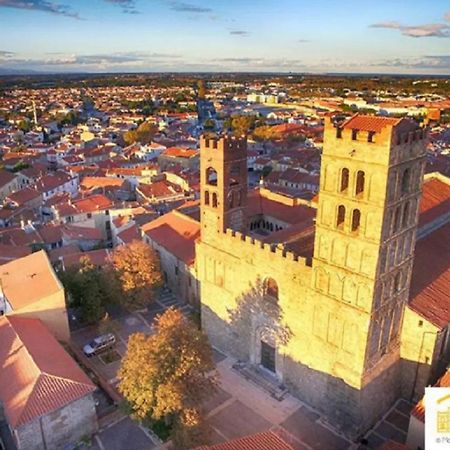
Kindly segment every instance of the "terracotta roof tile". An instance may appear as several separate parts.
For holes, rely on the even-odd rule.
[[[62,286],[55,274],[45,252],[42,250],[40,251],[0,266],[0,277],[5,295],[14,310],[20,309],[36,302],[41,299],[63,290]]]
[[[448,184],[442,180],[436,177],[430,177],[424,180],[423,189],[420,205],[419,227],[431,222],[432,222],[440,216],[444,214],[448,214],[450,211],[450,179]]]
[[[267,431],[233,440],[220,444],[199,447],[195,450],[294,450],[294,448],[272,431]]]
[[[95,386],[56,340],[40,320],[14,316],[0,317],[0,364],[2,368],[0,372],[0,396],[9,424],[15,428],[63,407],[74,401],[87,395],[95,390]]]
[[[450,297],[449,293],[450,279],[450,223],[447,224],[419,240],[416,245],[414,263],[410,291],[410,298],[409,307],[430,322],[441,329],[447,326],[450,322]]]
[[[381,132],[384,127],[388,126],[393,127],[399,124],[402,119],[396,118],[376,116],[364,115],[355,114],[355,115],[351,117],[341,124],[340,128],[349,129],[354,129],[364,131]]]
[[[200,235],[200,223],[176,211],[173,211],[158,218],[142,226],[142,231],[151,239],[171,253],[179,259],[189,265],[193,263],[195,259],[195,241]]]

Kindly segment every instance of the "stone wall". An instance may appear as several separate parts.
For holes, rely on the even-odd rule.
[[[59,450],[67,444],[74,444],[80,441],[84,437],[89,437],[98,430],[98,426],[94,401],[92,393],[60,409],[26,424],[15,430],[15,434],[18,450]]]

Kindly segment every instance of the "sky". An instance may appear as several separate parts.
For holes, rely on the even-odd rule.
[[[326,72],[424,74],[450,74],[450,3],[446,0],[319,0],[23,0],[0,0],[0,71],[65,72],[222,72]]]

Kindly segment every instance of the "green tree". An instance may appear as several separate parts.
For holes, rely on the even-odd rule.
[[[178,449],[190,448],[194,445],[198,445],[199,433],[203,421],[200,412],[200,404],[215,392],[217,381],[212,350],[205,334],[200,330],[178,310],[171,308],[155,319],[154,333],[149,336],[142,333],[137,333],[130,336],[126,353],[118,374],[119,382],[118,389],[128,402],[136,416],[141,419],[159,420],[164,419],[173,426],[172,436]]]
[[[105,314],[105,307],[109,304],[118,302],[120,297],[120,287],[110,267],[100,268],[93,265],[89,258],[84,257],[80,259],[79,264],[68,267],[65,271],[59,273],[60,278],[68,295],[70,306],[77,308],[80,312],[83,321],[89,323],[97,323]]]

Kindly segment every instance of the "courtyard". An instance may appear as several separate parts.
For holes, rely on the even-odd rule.
[[[288,393],[278,400],[269,394],[264,387],[246,378],[232,367],[236,361],[214,349],[214,356],[220,376],[220,386],[215,395],[202,405],[206,419],[208,440],[211,444],[218,443],[267,430],[271,430],[279,434],[291,444],[295,450],[345,450],[364,448],[368,450],[379,450],[386,441],[390,440],[405,443],[410,411],[413,406],[401,399],[366,436],[367,443],[364,447],[350,441],[331,426],[319,413]],[[117,372],[120,366],[120,359],[124,356],[129,336],[135,332],[152,333],[152,324],[155,317],[171,306],[180,307],[188,314],[190,310],[184,306],[172,295],[166,293],[164,297],[151,304],[146,310],[131,312],[120,310],[113,312],[112,316],[118,327],[116,334],[117,341],[112,358],[106,358],[104,354],[87,358],[79,351],[78,356],[82,358],[84,363],[101,379],[113,388],[117,382]],[[123,448],[142,450],[157,448],[162,449],[168,447],[162,444],[145,429],[125,415],[121,414],[118,419],[101,427],[100,432],[96,435],[91,448],[95,450],[119,450]],[[90,340],[99,334],[97,327],[87,327],[73,331],[72,336],[73,345],[79,350]]]

